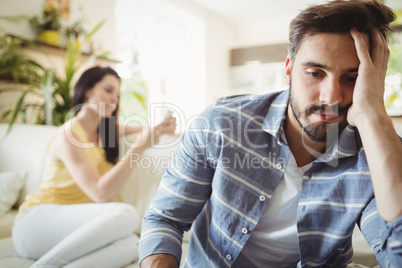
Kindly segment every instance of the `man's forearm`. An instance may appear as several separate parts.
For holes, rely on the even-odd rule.
[[[149,268],[153,267],[164,268],[177,268],[178,264],[178,263],[175,257],[171,255],[167,254],[155,254],[147,257],[142,261],[140,267],[143,268]]]
[[[386,114],[379,114],[370,118],[361,118],[356,125],[361,136],[372,178],[377,207],[379,214],[387,221],[391,222],[397,220],[402,214],[402,144],[393,127],[392,121]]]

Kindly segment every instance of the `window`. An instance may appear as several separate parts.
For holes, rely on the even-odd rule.
[[[385,83],[386,85],[384,98],[387,111],[388,114],[392,116],[398,116],[402,115],[402,25],[397,25],[394,29],[394,33],[391,34],[389,42],[390,56]]]
[[[167,106],[174,110],[174,114],[178,119],[178,130],[183,131],[189,118],[198,114],[204,109],[206,104],[205,75],[205,53],[204,24],[202,20],[168,2],[157,0],[143,1],[117,0],[116,5],[117,45],[120,52],[120,58],[124,63],[116,67],[119,74],[131,82],[122,87],[121,104],[121,111],[124,116],[138,114],[149,116],[151,126],[161,121],[166,111],[161,105]],[[133,88],[133,75],[136,75],[137,82],[142,79],[145,91],[137,93],[147,99],[147,111],[137,105],[135,107],[131,104],[128,92]]]

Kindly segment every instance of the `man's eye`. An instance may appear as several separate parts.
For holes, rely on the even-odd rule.
[[[356,82],[357,78],[357,76],[351,76],[349,77],[345,77],[344,80],[346,82],[355,84],[354,83]]]
[[[317,78],[322,76],[322,74],[318,72],[307,72],[308,75],[313,77]]]

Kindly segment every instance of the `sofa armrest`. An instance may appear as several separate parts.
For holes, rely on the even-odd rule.
[[[130,177],[115,200],[131,204],[137,209],[140,219],[144,217],[148,209],[158,187],[161,179],[173,156],[180,141],[180,137],[177,135],[165,135],[160,138],[159,144],[146,150],[139,160],[135,155],[130,160],[130,164],[132,171]],[[121,157],[124,157],[127,147],[121,148]],[[140,234],[141,230],[141,221],[135,233]],[[129,137],[128,140],[136,140]]]
[[[11,236],[11,231],[13,226],[14,220],[15,217],[18,211],[19,210],[15,209],[13,210],[12,210],[6,214],[0,217],[0,238],[3,238]]]
[[[353,258],[353,263],[361,265],[365,265],[363,266],[354,266],[357,267],[376,267],[378,264],[376,257],[374,253],[366,241],[360,230],[356,224],[355,226],[352,238],[353,249],[354,253]]]

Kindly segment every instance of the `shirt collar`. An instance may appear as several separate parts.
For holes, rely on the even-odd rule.
[[[278,141],[283,142],[281,135],[283,131],[283,126],[286,119],[287,114],[287,109],[289,98],[289,90],[285,90],[278,94],[272,102],[266,116],[262,126],[263,130],[276,137]]]

